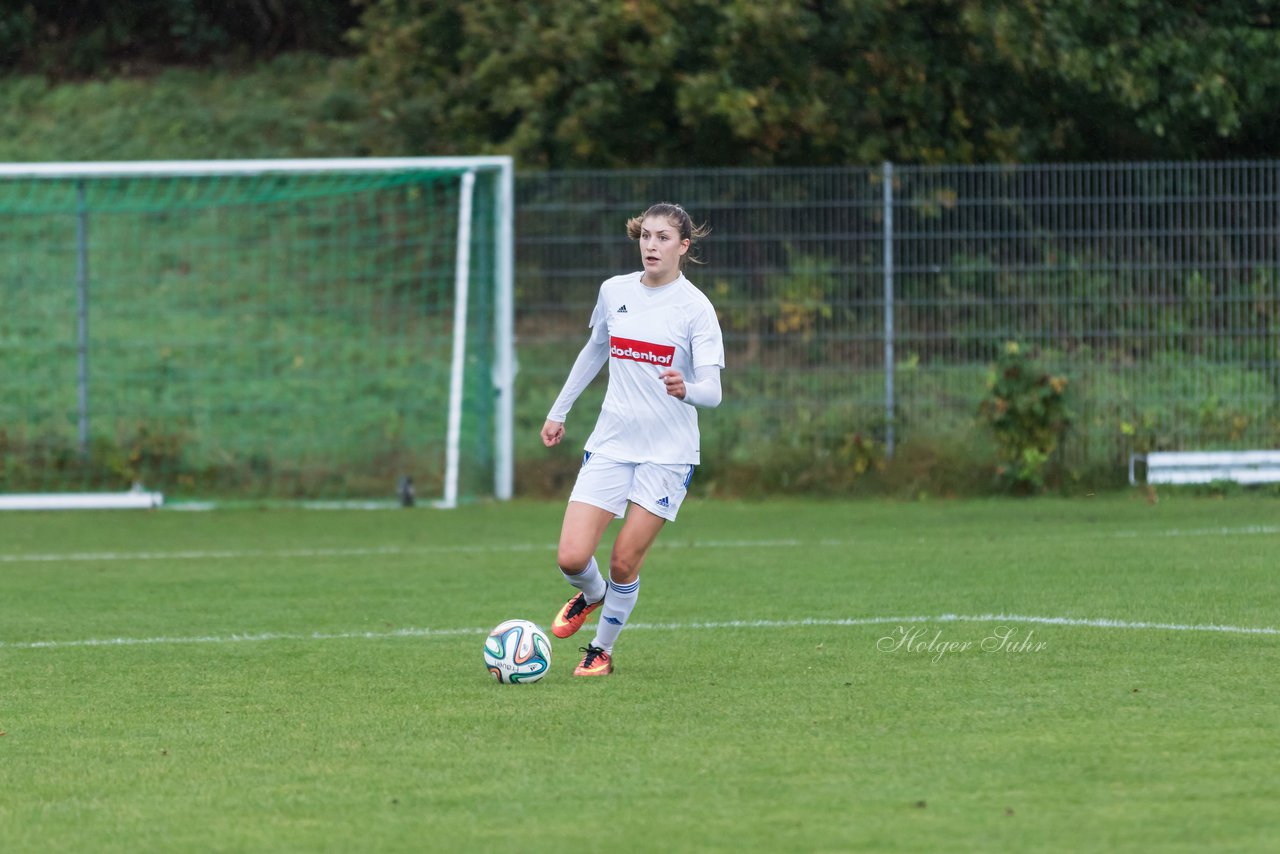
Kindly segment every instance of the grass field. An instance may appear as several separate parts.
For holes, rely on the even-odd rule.
[[[1155,504],[1131,493],[1068,501],[691,503],[649,556],[637,609],[616,650],[617,673],[600,681],[570,677],[580,638],[556,642],[552,673],[534,686],[497,686],[481,664],[483,630],[510,616],[546,623],[569,591],[552,566],[562,504],[523,502],[440,511],[225,510],[214,512],[11,514],[0,516],[0,848],[6,851],[1034,851],[1268,850],[1275,842],[1280,755],[1274,688],[1280,665],[1280,500],[1244,495],[1220,499],[1167,493]]]

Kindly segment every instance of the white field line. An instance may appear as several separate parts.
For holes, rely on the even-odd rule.
[[[1254,525],[1252,526],[1205,528],[1191,529],[1173,529],[1164,531],[1150,532],[1129,531],[1115,532],[1111,536],[1118,538],[1132,538],[1146,536],[1171,537],[1199,537],[1218,536],[1267,535],[1280,534],[1280,526],[1270,525]]]
[[[1028,624],[1144,631],[1200,632],[1247,635],[1280,635],[1280,629],[1272,627],[1253,627],[1212,624],[1193,624],[1090,618],[1053,617],[1007,614],[963,615],[944,614],[940,615],[826,619],[774,620],[766,619],[676,623],[635,623],[627,625],[630,630],[653,631],[725,630],[742,629],[783,629],[817,627],[849,627],[943,623],[965,623]],[[471,627],[467,628],[407,628],[384,632],[245,633],[241,634],[131,638],[112,638],[56,641],[0,642],[0,649],[47,649],[195,644],[219,645],[276,641],[381,640],[407,638],[426,638],[483,635],[488,629]]]
[[[547,543],[472,544],[336,548],[255,549],[40,553],[0,553],[0,564],[147,561],[238,560],[248,558],[274,558],[279,559],[479,553],[517,553],[555,550],[555,544]],[[654,548],[713,548],[724,549],[789,548],[801,546],[847,547],[859,544],[858,539],[818,539],[785,538],[779,539],[688,540],[660,540]],[[1110,538],[1127,539],[1143,537],[1226,537],[1280,534],[1280,526],[1253,525],[1249,526],[1167,530],[1161,531],[1119,531],[1102,534]]]
[[[380,547],[277,549],[182,550],[174,551],[98,552],[0,554],[0,563],[57,563],[64,562],[165,561],[234,560],[259,557],[282,558],[347,557],[469,552],[506,552],[552,550],[554,545],[508,544],[501,546]]]
[[[430,546],[402,546],[337,548],[192,550],[120,552],[20,553],[0,554],[0,563],[43,563],[76,562],[221,560],[264,557],[269,558],[311,558],[472,553],[512,553],[556,550],[556,543],[465,544]],[[662,548],[788,548],[811,543],[833,546],[851,545],[852,541],[827,540],[805,541],[798,539],[776,539],[772,540],[729,540],[673,541],[656,544]]]

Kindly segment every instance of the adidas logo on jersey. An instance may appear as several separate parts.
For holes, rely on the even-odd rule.
[[[669,496],[665,496],[656,502],[659,507],[668,508],[670,507]]]
[[[628,311],[627,306],[624,304],[616,310],[616,313],[627,313]]]

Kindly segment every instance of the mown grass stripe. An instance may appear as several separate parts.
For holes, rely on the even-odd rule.
[[[555,543],[470,544],[336,548],[253,549],[228,549],[120,552],[16,553],[0,554],[0,564],[82,562],[233,560],[260,557],[282,559],[466,553],[514,553],[555,550]],[[787,548],[804,546],[845,547],[855,545],[859,540],[825,538],[806,540],[795,538],[770,539],[662,540],[655,544],[654,548],[718,548],[722,549]],[[1125,539],[1145,537],[1188,538],[1272,535],[1280,534],[1280,526],[1252,525],[1248,526],[1187,529],[1169,529],[1161,531],[1127,531],[1107,532],[1104,536]]]

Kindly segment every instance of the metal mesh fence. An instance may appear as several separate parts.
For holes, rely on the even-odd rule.
[[[714,229],[701,252],[707,264],[685,272],[716,304],[726,336],[725,404],[704,422],[705,459],[729,465],[775,460],[781,466],[852,464],[913,446],[982,444],[975,417],[991,365],[1006,342],[1017,341],[1042,366],[1070,378],[1073,425],[1062,448],[1063,462],[1080,476],[1121,477],[1128,452],[1154,449],[1280,447],[1280,162],[1027,166],[527,173],[517,182],[517,298],[521,369],[520,432],[530,440],[583,340],[598,284],[607,276],[639,268],[635,247],[624,236],[625,221],[655,201],[676,201]],[[575,409],[576,439],[586,438],[601,389],[598,384]]]

